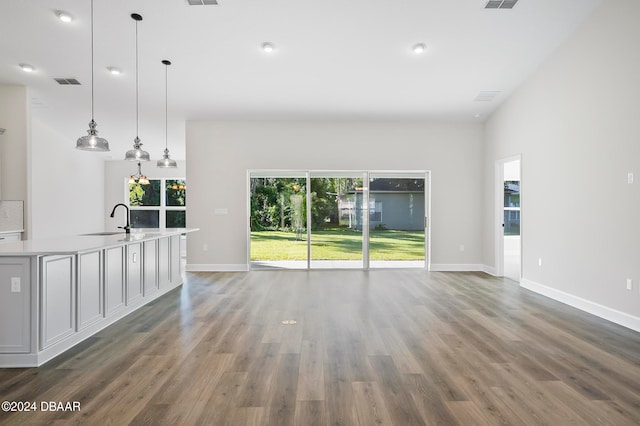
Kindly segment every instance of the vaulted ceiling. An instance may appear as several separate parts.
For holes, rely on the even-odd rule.
[[[165,140],[165,66],[160,62],[167,58],[173,63],[168,70],[169,146],[176,158],[184,158],[184,120],[209,119],[413,120],[465,122],[482,121],[541,65],[602,0],[518,0],[513,8],[485,8],[489,0],[401,0],[393,2],[378,0],[219,0],[217,5],[190,6],[186,0],[94,0],[95,117],[100,135],[108,139],[112,150],[105,158],[121,159],[136,135],[135,84],[135,25],[130,13],[139,13],[144,18],[138,25],[139,63],[139,136],[155,160],[161,156]],[[0,84],[28,85],[33,119],[68,138],[71,146],[86,132],[91,115],[90,0],[1,0],[0,11]],[[75,18],[69,24],[59,20],[55,11],[66,11]],[[59,85],[54,78],[76,78],[81,85]],[[32,65],[36,70],[29,74],[20,69],[21,62]],[[264,42],[273,43],[274,49],[270,54],[261,49]],[[421,54],[414,53],[413,47],[421,42],[427,49]],[[123,71],[118,77],[109,73],[106,67],[117,67]],[[10,127],[10,123],[0,123],[0,127]]]

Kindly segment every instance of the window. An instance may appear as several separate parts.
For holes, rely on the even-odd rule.
[[[504,235],[520,235],[520,181],[504,181]]]
[[[131,184],[125,183],[128,193],[127,203],[130,208],[131,228],[186,228],[186,180],[180,178],[162,179],[150,179],[150,185]]]

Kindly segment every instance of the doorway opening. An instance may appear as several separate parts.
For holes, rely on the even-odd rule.
[[[496,198],[498,203],[496,211],[500,225],[497,232],[496,256],[497,274],[519,282],[522,276],[521,203],[522,188],[521,181],[521,162],[520,155],[499,161],[496,166]]]
[[[263,170],[248,172],[249,190],[249,269],[309,269],[428,268],[429,232],[427,217],[429,209],[429,173],[425,171],[416,172],[408,171],[284,171]]]

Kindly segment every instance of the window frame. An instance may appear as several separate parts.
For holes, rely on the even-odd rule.
[[[185,206],[167,206],[166,201],[167,196],[166,185],[168,180],[180,180],[184,181],[186,187],[186,178],[182,177],[149,177],[149,181],[160,180],[160,206],[132,206],[130,203],[130,191],[128,178],[124,178],[124,194],[125,204],[129,207],[130,211],[135,210],[158,211],[159,216],[158,227],[157,229],[162,229],[166,228],[166,211],[184,211],[186,216],[186,199],[185,202]]]

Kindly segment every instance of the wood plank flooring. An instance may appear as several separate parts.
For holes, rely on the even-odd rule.
[[[640,334],[519,288],[514,282],[478,273],[442,273],[413,270],[346,271],[266,271],[243,273],[187,273],[186,285],[153,302],[38,369],[0,369],[0,401],[28,401],[37,403],[37,412],[0,412],[0,425],[432,425],[640,425]],[[80,402],[80,412],[41,411],[41,402]]]

